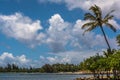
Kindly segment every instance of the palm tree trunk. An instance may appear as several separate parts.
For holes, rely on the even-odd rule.
[[[104,38],[107,44],[108,48],[110,51],[111,53],[111,48],[108,41],[105,33],[102,26],[100,26],[102,33],[103,31]]]

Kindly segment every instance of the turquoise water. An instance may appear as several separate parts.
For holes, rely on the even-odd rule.
[[[71,74],[72,75],[65,74],[67,75],[63,74],[62,75],[58,74],[49,74],[51,73],[47,74],[33,73],[0,73],[0,80],[75,80],[75,78],[83,77],[90,76],[88,75],[79,75]]]

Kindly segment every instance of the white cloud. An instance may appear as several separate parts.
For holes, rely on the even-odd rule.
[[[45,64],[39,60],[41,60],[41,58],[38,60],[33,60],[26,57],[26,55],[22,54],[24,55],[16,56],[12,54],[14,53],[4,52],[0,55],[0,66],[5,66],[9,63],[10,64],[15,64],[19,66],[20,67],[28,67],[26,68],[33,67],[37,67],[37,68],[43,65]]]
[[[1,55],[0,56],[0,66],[4,66],[8,64],[8,63],[11,64],[16,64],[22,67],[24,66],[25,68],[26,64],[27,64],[31,61],[25,57],[27,56],[23,55],[14,57],[16,56],[12,56],[14,55],[11,53],[5,52]],[[28,65],[27,67],[29,67]]]
[[[28,17],[25,16],[20,13],[16,13],[12,15],[0,15],[0,22],[1,26],[0,30],[6,35],[9,37],[15,38],[15,39],[28,44],[30,43],[34,43],[29,45],[32,46],[33,46],[36,44],[32,41],[35,41],[36,42],[39,37],[39,42],[41,41],[43,37],[45,37],[42,33],[38,33],[38,31],[42,29],[42,25],[41,27],[40,22],[39,20],[33,21]]]
[[[66,44],[67,44],[68,40],[69,38],[70,40],[70,35],[68,29],[70,25],[67,21],[66,23],[59,14],[57,14],[53,15],[49,20],[49,23],[50,25],[47,31],[48,37],[46,41],[49,45],[50,47],[54,52],[63,51]]]
[[[62,63],[71,63],[71,59],[69,59],[69,55],[68,57],[65,52],[63,53],[65,53],[64,56],[61,56],[59,52],[59,55],[55,54],[57,55],[53,54],[49,54],[51,55],[47,57],[41,56],[43,57],[45,58],[40,58],[40,62],[41,60],[44,66],[44,64],[49,64]]]
[[[53,51],[55,53],[64,52],[66,47],[69,46],[70,46],[74,49],[72,49],[73,51],[76,47],[77,50],[84,50],[97,49],[95,50],[99,49],[99,50],[103,48],[107,48],[106,45],[104,38],[102,35],[96,34],[94,32],[90,32],[86,33],[83,37],[83,32],[85,31],[81,29],[81,26],[88,21],[77,20],[75,24],[72,24],[63,20],[63,18],[58,14],[53,15],[49,20],[49,23],[50,25],[46,32],[48,37],[47,38],[46,42]]]
[[[82,9],[86,11],[91,7],[89,6],[95,5],[95,4],[101,7],[104,13],[106,13],[110,11],[111,10],[115,10],[114,14],[116,18],[119,18],[120,20],[120,14],[119,16],[120,8],[120,4],[119,6],[120,0],[44,0],[44,2],[60,3],[65,3],[69,10],[74,10],[72,9],[78,8]],[[38,0],[40,1],[42,0]]]
[[[14,59],[13,55],[8,53],[9,52],[4,52],[0,57],[1,60],[5,60],[3,59],[8,58]]]
[[[50,64],[57,63],[78,63],[84,59],[85,58],[95,54],[96,53],[102,50],[107,48],[104,38],[101,34],[97,34],[93,32],[87,32],[83,37],[83,32],[85,31],[81,29],[81,26],[88,21],[79,20],[81,19],[75,21],[77,22],[74,24],[68,22],[63,19],[59,14],[55,14],[48,20],[49,24],[49,26],[44,33],[39,31],[44,28],[40,25],[40,21],[39,20],[33,21],[28,17],[21,15],[23,14],[17,13],[16,14],[5,16],[7,15],[0,15],[0,23],[2,26],[0,29],[4,34],[17,40],[28,44],[32,47],[36,46],[37,45],[45,44],[49,46],[53,53],[59,53],[57,54],[51,54],[51,55],[46,57],[42,56],[40,56],[40,61],[38,60],[33,60],[27,59],[25,55],[17,56],[13,56],[12,53],[3,53],[0,57],[0,65],[6,65],[3,63],[10,63],[8,62],[20,64],[24,66],[39,66],[44,64],[45,63],[52,63]],[[117,48],[117,44],[116,43],[115,38],[108,38],[112,48]],[[113,20],[109,21],[118,28],[119,26],[116,21]],[[29,65],[26,65],[27,64]]]
[[[56,53],[58,52],[62,52],[66,51],[66,47],[71,46],[73,51],[76,48],[80,50],[84,50],[89,49],[87,50],[94,49],[98,49],[107,48],[106,45],[105,41],[102,35],[98,34],[93,33],[95,32],[90,32],[86,33],[83,37],[83,31],[81,28],[82,25],[88,21],[77,20],[75,24],[72,24],[66,21],[58,14],[54,14],[49,20],[49,26],[45,33],[39,31],[44,28],[40,25],[40,20],[32,21],[29,17],[23,16],[23,15],[19,13],[16,13],[12,15],[0,15],[0,24],[3,26],[0,29],[4,34],[17,40],[27,44],[31,46],[32,47],[37,46],[35,45],[47,44],[52,51]],[[113,20],[109,21],[118,28],[119,28],[119,26],[116,21]],[[114,40],[114,46],[112,45],[114,47],[116,47],[115,39],[111,39],[109,39],[112,44],[113,44],[112,40],[113,41]]]
[[[95,54],[97,52],[93,51],[89,51],[89,54],[85,54],[88,53],[87,51],[85,52],[69,51],[66,52],[62,53],[62,52],[58,54],[53,54],[49,53],[49,56],[45,57],[43,56],[39,56],[41,57],[37,60],[33,60],[28,58],[27,59],[25,55],[18,56],[14,56],[13,53],[5,52],[3,52],[0,56],[0,66],[5,66],[9,63],[10,64],[15,64],[19,66],[20,67],[31,67],[29,66],[34,67],[40,67],[45,64],[49,64],[47,63],[51,64],[60,63],[65,63],[63,64],[68,63],[79,64],[82,60],[86,58]]]
[[[49,24],[50,24],[49,28],[47,32],[49,35],[48,39],[47,40],[48,43],[52,49],[54,49],[57,53],[57,51],[60,52],[67,46],[71,46],[73,48],[72,50],[76,49],[79,50],[101,50],[105,48],[107,48],[106,42],[105,41],[103,35],[94,33],[95,32],[89,32],[85,33],[84,37],[83,34],[84,30],[80,28],[82,27],[81,26],[85,23],[89,21],[87,21],[77,20],[75,24],[72,24],[63,20],[63,18],[58,14],[56,14],[52,16],[49,20]],[[108,39],[110,43],[112,48],[117,48],[117,43],[116,45],[115,37],[114,39],[110,38],[108,38]],[[119,26],[116,21],[112,20],[109,22],[112,23],[115,27],[116,25],[117,30],[119,27]]]
[[[43,64],[49,63],[49,64],[55,64],[55,63],[73,63],[73,64],[78,64],[85,59],[93,55],[95,55],[98,51],[92,51],[91,49],[90,51],[66,51],[66,52],[61,52],[57,54],[53,54],[52,52],[49,57],[44,57],[44,56],[41,56],[42,58],[39,59],[43,62]],[[44,57],[44,58],[43,57]]]
[[[22,62],[20,63],[26,63],[30,61],[28,60],[27,60],[25,55],[20,55],[22,56],[17,56],[18,61]]]
[[[95,32],[87,32],[83,35],[84,30],[82,29],[81,28],[82,25],[88,21],[77,20],[74,26],[73,25],[72,38],[71,45],[79,49],[80,50],[92,50],[90,49],[95,50],[102,50],[100,49],[104,48],[102,49],[107,48],[106,42],[105,41],[103,35],[94,33]],[[112,48],[116,48],[117,46],[115,41],[115,37],[113,40],[112,38],[108,38],[109,42],[110,40],[110,44],[112,44],[111,43],[115,45],[111,45],[112,47]],[[115,25],[118,25],[116,22]],[[114,44],[112,41],[114,40]]]
[[[118,30],[120,30],[120,25],[114,20],[109,20],[109,24],[110,23]]]

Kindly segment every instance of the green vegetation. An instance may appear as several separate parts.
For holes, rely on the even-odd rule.
[[[116,40],[118,44],[119,47],[120,45],[120,34],[119,34],[116,39]]]
[[[113,50],[113,54],[108,56],[104,55],[100,55],[98,54],[89,58],[85,59],[81,64],[80,63],[81,69],[86,70],[88,70],[92,72],[95,78],[101,78],[99,77],[103,78],[103,75],[106,74],[106,77],[109,78],[110,78],[110,74],[113,73],[114,80],[119,79],[120,79],[120,50]]]
[[[70,64],[66,63],[67,64],[62,64],[56,63],[58,64],[49,65],[51,64],[46,64],[44,65],[40,68],[31,68],[33,67],[25,68],[21,68],[14,64],[9,64],[5,67],[0,67],[0,72],[29,72],[27,73],[32,72],[36,72],[47,73],[51,73],[64,72],[75,72],[79,70],[80,70],[79,65]]]
[[[23,66],[23,68],[16,66],[18,65],[12,64],[6,64],[8,65],[4,67],[0,67],[0,72],[38,72],[38,69],[36,68],[31,68],[33,67],[28,68],[24,68]]]
[[[111,20],[114,16],[110,14],[115,10],[110,11],[107,15],[106,13],[106,15],[103,19],[102,16],[103,16],[102,13],[101,8],[96,5],[92,6],[91,6],[89,10],[91,10],[92,13],[86,13],[84,16],[84,20],[88,20],[89,22],[84,24],[82,27],[82,29],[86,29],[85,32],[90,31],[98,27],[100,27],[101,30],[104,36],[106,42],[108,46],[108,48],[111,52],[111,48],[107,39],[105,32],[103,28],[103,25],[105,25],[112,29],[115,33],[116,32],[116,28],[111,24],[110,25],[109,20]]]
[[[67,64],[62,64],[56,63],[58,64],[48,65],[50,64],[46,64],[40,68],[42,69],[40,70],[43,70],[43,72],[55,73],[58,72],[75,72],[79,70],[79,66],[77,65],[71,64],[65,63]]]

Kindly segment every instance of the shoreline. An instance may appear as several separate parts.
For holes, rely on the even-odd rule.
[[[92,72],[88,71],[82,71],[70,72],[56,72],[54,73],[50,72],[52,73],[42,72],[18,72],[20,71],[16,72],[12,71],[14,72],[10,71],[7,71],[9,72],[0,72],[1,73],[17,73],[30,74],[52,74],[65,75],[92,75]]]
[[[62,75],[91,75],[93,73],[88,73],[76,72],[64,72],[52,73],[46,73],[34,72],[28,73],[30,72],[0,72],[0,74],[3,73],[14,73],[27,74],[49,74],[47,75],[51,74]]]

